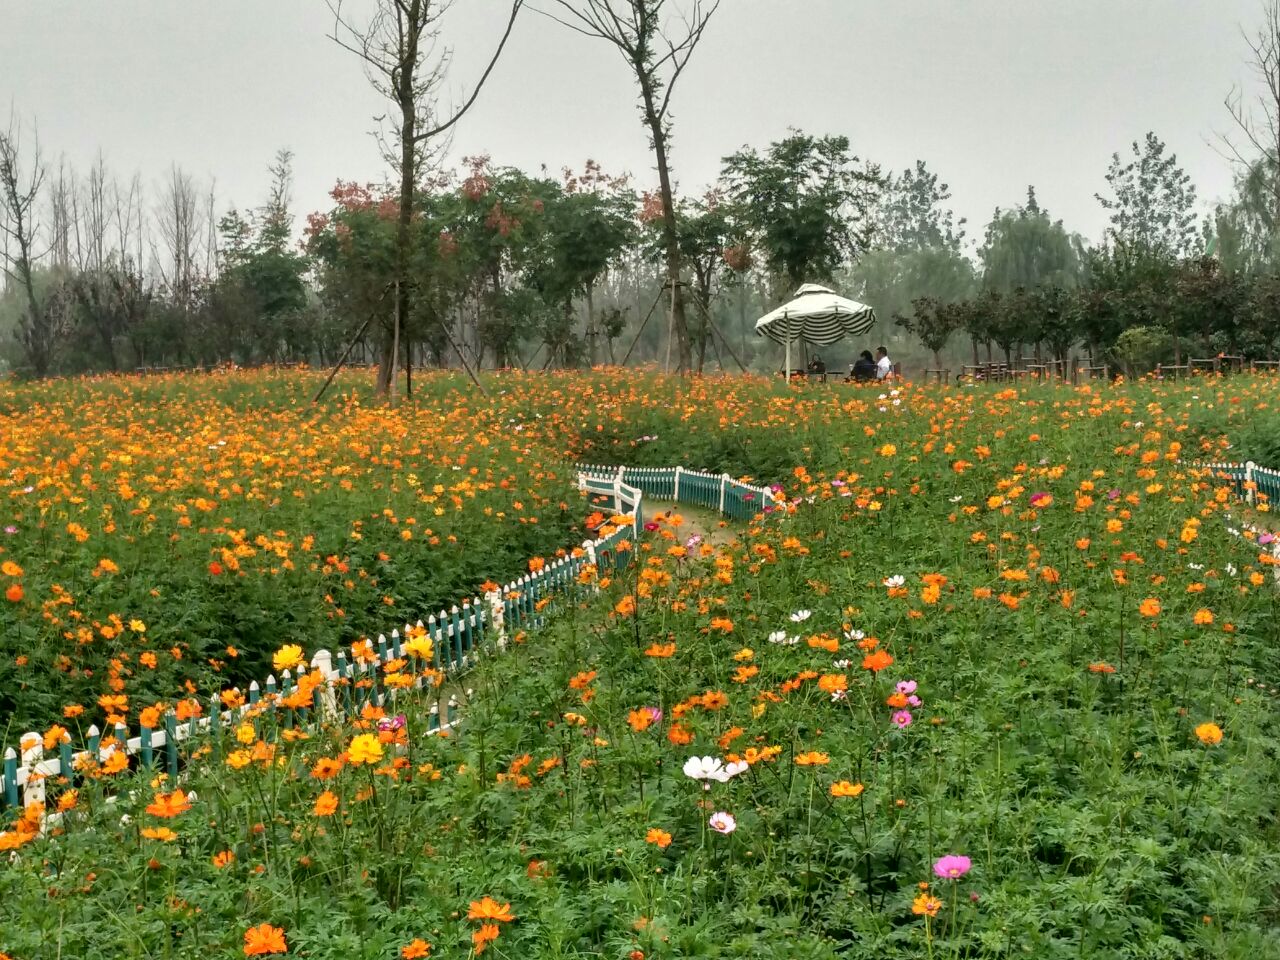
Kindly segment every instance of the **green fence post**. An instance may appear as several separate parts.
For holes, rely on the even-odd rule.
[[[164,721],[166,740],[166,752],[168,772],[171,778],[176,778],[178,774],[178,760],[177,723],[175,714],[170,710],[164,717]]]

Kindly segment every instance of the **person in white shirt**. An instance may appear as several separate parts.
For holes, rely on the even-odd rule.
[[[893,365],[884,346],[880,346],[877,350],[876,377],[879,380],[884,380],[891,379],[893,375]]]

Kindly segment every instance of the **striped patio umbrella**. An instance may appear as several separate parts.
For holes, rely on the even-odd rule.
[[[846,336],[857,336],[869,331],[876,321],[874,310],[870,307],[837,295],[831,289],[815,284],[805,284],[799,288],[794,299],[757,320],[755,327],[756,332],[786,346],[786,370],[789,377],[791,366],[791,342],[801,340],[818,345],[831,345]]]

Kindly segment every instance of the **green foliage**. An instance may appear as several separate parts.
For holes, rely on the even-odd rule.
[[[214,744],[200,734],[176,781],[147,769],[84,777],[74,798],[51,780],[48,800],[65,815],[46,835],[27,837],[0,861],[1,949],[25,960],[85,956],[243,957],[244,932],[265,922],[280,930],[291,955],[386,960],[420,937],[436,956],[467,956],[484,913],[499,914],[491,956],[560,960],[592,958],[816,958],[1272,957],[1280,926],[1272,892],[1280,886],[1280,762],[1276,754],[1275,570],[1257,539],[1242,536],[1229,486],[1184,461],[1220,455],[1260,404],[1275,405],[1275,380],[1241,380],[1226,404],[1196,384],[1137,383],[1082,392],[1051,384],[902,390],[895,405],[878,401],[879,388],[850,387],[838,401],[759,380],[716,383],[596,376],[507,379],[514,395],[473,416],[499,436],[513,416],[559,418],[538,440],[632,462],[698,461],[736,433],[741,463],[786,483],[783,505],[728,531],[700,525],[706,547],[685,546],[694,517],[669,518],[636,542],[633,559],[567,591],[545,627],[485,656],[457,682],[404,687],[386,710],[309,726],[288,709],[252,711]],[[690,757],[750,760],[732,776],[702,781],[683,772]],[[430,735],[430,710],[466,690],[459,721],[448,737]],[[191,807],[166,818],[159,791],[194,791]],[[935,865],[948,853],[970,858],[962,877],[939,878]],[[253,385],[233,382],[225,402],[253,404]],[[734,815],[736,829],[720,834],[709,821],[718,810]],[[409,463],[385,471],[407,486]],[[609,414],[583,425],[603,398]],[[386,672],[422,676],[421,663]]]
[[[1048,212],[1039,206],[1033,187],[1029,187],[1026,204],[1007,211],[997,209],[978,254],[982,264],[984,286],[999,292],[1010,292],[1019,288],[1031,289],[1040,285],[1053,284],[1073,287],[1078,277],[1083,244],[1079,237],[1069,234],[1060,221],[1051,220]]]
[[[1198,252],[1199,242],[1196,229],[1195,190],[1187,173],[1178,165],[1176,155],[1166,153],[1166,146],[1153,132],[1148,132],[1140,146],[1136,141],[1131,145],[1132,159],[1122,163],[1119,153],[1113,154],[1106,178],[1112,196],[1097,198],[1109,215],[1108,241],[1133,255],[1173,258],[1187,257]]]
[[[744,222],[765,263],[777,280],[793,289],[808,281],[830,280],[839,266],[867,251],[875,231],[874,209],[884,182],[878,166],[851,154],[849,138],[841,136],[816,137],[798,132],[770,145],[765,154],[748,147],[724,159],[722,177],[733,200],[740,205]]]

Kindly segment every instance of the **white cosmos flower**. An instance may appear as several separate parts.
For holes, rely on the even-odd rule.
[[[771,632],[768,637],[768,642],[775,644],[785,643],[787,636],[785,631],[780,630]]]
[[[846,631],[845,635],[847,640],[854,641],[860,641],[865,638],[865,632],[854,628],[853,630]]]
[[[1227,563],[1225,568],[1227,572],[1230,576],[1235,577],[1237,573],[1237,569],[1232,563]]]
[[[740,760],[731,762],[725,765],[725,772],[728,777],[734,777],[744,772],[749,768],[749,764]]]
[[[883,580],[883,585],[890,588],[897,588],[902,587],[905,583],[905,577],[902,575],[894,575]]]
[[[729,776],[726,772],[722,761],[718,758],[710,756],[698,757],[694,756],[689,758],[683,766],[683,771],[687,777],[697,780],[709,780],[714,779],[720,782],[726,782]]]
[[[833,668],[840,670],[847,670],[852,665],[852,661],[848,659],[841,659],[833,662]]]
[[[831,702],[839,702],[846,699],[846,691],[842,690],[837,690],[831,694]]]
[[[792,622],[799,623],[803,622],[810,618],[811,614],[811,611],[807,609],[802,609],[790,614],[790,619]]]
[[[950,498],[949,502],[953,503],[959,503],[963,498],[962,496],[958,495]]]
[[[722,811],[713,814],[709,819],[709,824],[713,829],[722,834],[728,834],[733,832],[736,828],[736,820],[731,814]]]

